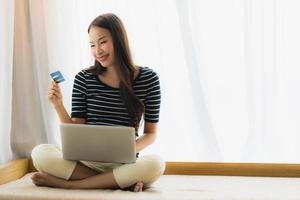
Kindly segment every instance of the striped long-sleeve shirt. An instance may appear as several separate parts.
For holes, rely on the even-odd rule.
[[[82,70],[75,77],[72,96],[72,109],[71,118],[86,118],[86,124],[93,124],[115,126],[130,126],[130,122],[129,115],[121,99],[119,88],[115,88],[107,85],[101,81],[98,77],[89,72]],[[155,123],[159,121],[159,116],[161,97],[159,78],[156,72],[147,67],[139,67],[139,72],[133,83],[133,89],[135,93],[144,105],[145,109],[144,118],[145,122],[150,122]]]

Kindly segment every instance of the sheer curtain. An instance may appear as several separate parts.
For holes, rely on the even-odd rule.
[[[41,143],[52,143],[60,145],[57,116],[45,96],[50,79],[48,74],[55,70],[61,70],[66,78],[65,82],[61,84],[66,108],[70,112],[71,100],[71,92],[74,76],[77,72],[93,63],[88,43],[87,26],[99,14],[110,12],[117,14],[125,24],[136,64],[153,68],[159,74],[162,92],[162,102],[158,136],[157,141],[143,152],[145,154],[152,153],[161,154],[166,160],[191,161],[240,162],[299,162],[300,147],[297,143],[298,139],[300,110],[297,88],[299,84],[299,63],[298,57],[300,42],[299,36],[300,29],[298,24],[300,3],[290,0],[214,0],[210,1],[200,0],[131,1],[113,0],[86,0],[53,1],[41,0],[7,1],[1,0],[1,27],[0,36],[1,46],[1,99],[1,134],[1,150],[6,153],[0,155],[0,162],[14,158],[29,156],[34,145]],[[9,152],[10,146],[13,154]]]
[[[12,105],[12,89],[11,85],[12,85],[13,46],[13,36],[14,28],[13,24],[14,18],[14,2],[10,1],[0,0],[0,42],[1,46],[0,51],[0,111],[1,109],[0,116],[0,163],[3,163],[11,158],[12,156],[10,144],[11,115]]]
[[[196,76],[194,83],[202,88],[197,90],[202,92],[213,130],[212,134],[216,137],[223,161],[244,162],[299,162],[299,155],[300,149],[296,142],[299,138],[299,106],[296,102],[300,96],[297,90],[299,83],[299,61],[296,56],[299,52],[299,37],[295,36],[299,33],[300,28],[296,21],[299,17],[297,11],[300,7],[300,3],[296,1],[270,0],[220,1],[216,0],[210,1],[190,1],[184,3],[180,1],[179,12],[186,17],[182,24],[182,30],[187,30],[186,40],[190,40],[190,45],[186,45],[186,52],[192,51],[186,58],[195,64],[198,71],[189,66],[194,73],[191,77]]]

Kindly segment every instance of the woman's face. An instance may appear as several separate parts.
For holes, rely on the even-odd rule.
[[[95,26],[92,26],[89,31],[89,36],[91,49],[93,57],[99,62],[100,62],[103,67],[109,67],[114,65],[115,64],[114,51],[112,38],[110,32],[106,29]]]

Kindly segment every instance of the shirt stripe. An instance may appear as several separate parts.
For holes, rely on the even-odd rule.
[[[98,77],[82,69],[75,77],[73,86],[72,101],[72,109],[71,118],[85,118],[87,124],[91,124],[108,125],[112,126],[117,125],[126,126],[130,126],[130,121],[129,116],[120,95],[119,89],[111,87],[102,82]],[[143,118],[146,122],[150,122],[155,123],[159,121],[159,117],[161,97],[159,78],[156,72],[147,67],[139,67],[139,73],[133,83],[133,89],[135,93],[144,105],[145,111]]]

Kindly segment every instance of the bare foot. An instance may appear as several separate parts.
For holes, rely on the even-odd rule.
[[[123,190],[135,192],[142,192],[143,188],[143,182],[142,181],[138,181],[133,185],[128,187],[123,189]]]
[[[31,177],[32,180],[35,185],[40,186],[45,186],[59,188],[68,188],[68,181],[65,180],[54,176],[44,172],[35,172]]]
[[[143,188],[143,182],[141,181],[139,181],[135,184],[134,189],[133,191],[136,192],[142,192]]]

